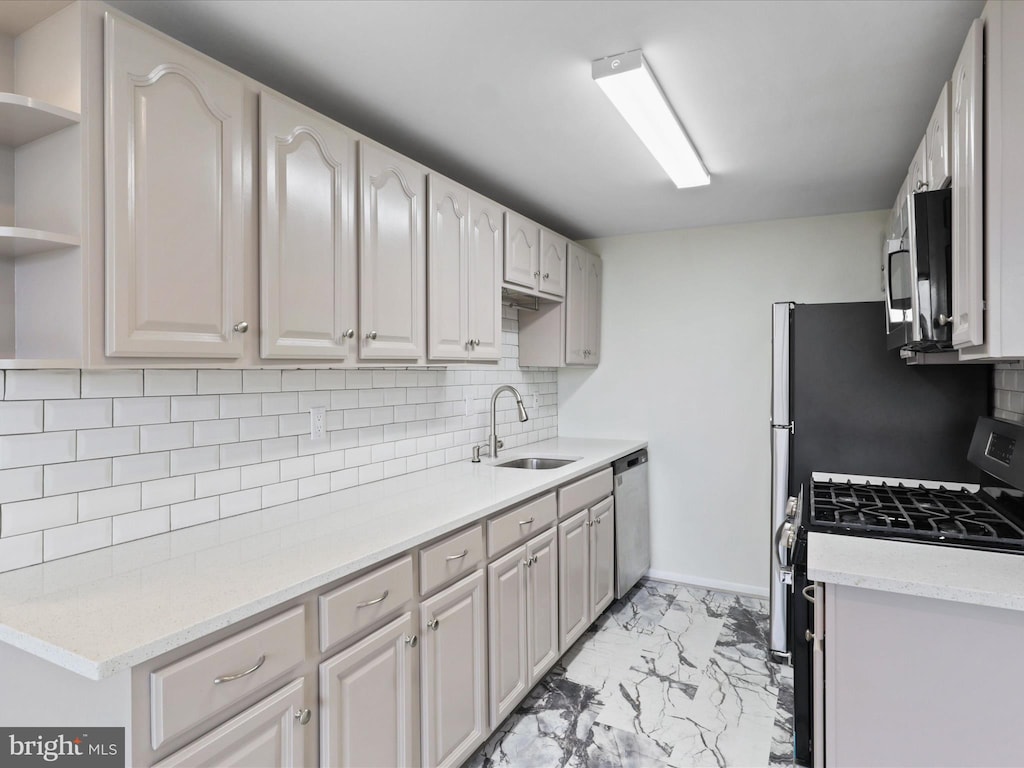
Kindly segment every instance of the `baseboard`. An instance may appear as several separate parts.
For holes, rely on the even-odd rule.
[[[713,590],[733,593],[761,598],[768,598],[769,593],[767,588],[700,577],[692,575],[649,569],[646,574],[647,578],[662,581]]]

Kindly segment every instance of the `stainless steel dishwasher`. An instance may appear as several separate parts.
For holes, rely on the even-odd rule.
[[[613,465],[614,485],[616,556],[616,596],[621,599],[647,571],[650,566],[650,533],[648,487],[648,451],[644,449],[617,460]]]

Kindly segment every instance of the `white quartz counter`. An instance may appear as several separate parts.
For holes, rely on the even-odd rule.
[[[0,575],[0,640],[92,679],[101,679],[433,539],[510,506],[596,470],[647,444],[641,441],[558,438],[502,452],[499,461],[521,455],[578,457],[577,461],[557,469],[529,471],[460,462],[39,565]]]
[[[826,533],[808,533],[808,576],[811,580],[999,608],[1024,611],[1024,555],[987,552],[969,549]]]

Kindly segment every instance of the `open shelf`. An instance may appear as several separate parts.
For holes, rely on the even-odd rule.
[[[41,230],[18,227],[0,226],[0,258],[5,259],[24,257],[59,249],[80,246],[80,237]]]
[[[81,118],[80,114],[62,108],[33,98],[10,93],[0,93],[0,145],[15,147],[21,146],[80,122]]]

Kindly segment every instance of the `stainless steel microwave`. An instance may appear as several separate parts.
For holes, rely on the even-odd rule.
[[[952,222],[951,189],[913,193],[907,196],[896,219],[898,231],[886,241],[883,257],[887,343],[889,349],[906,348],[924,352],[952,349],[952,321],[951,270]]]

